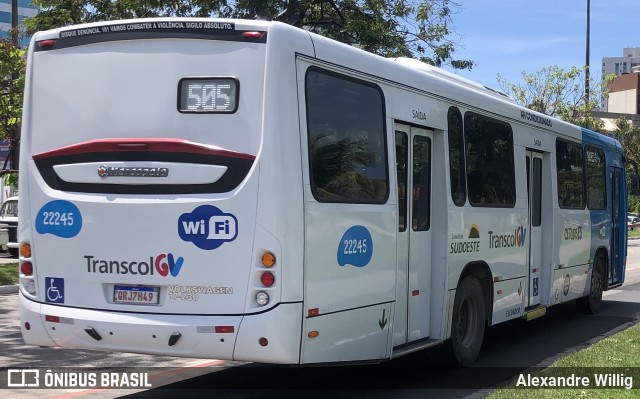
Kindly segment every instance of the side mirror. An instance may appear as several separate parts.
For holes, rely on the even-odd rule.
[[[639,175],[635,173],[631,175],[631,194],[635,196],[636,196],[640,195],[640,180]]]

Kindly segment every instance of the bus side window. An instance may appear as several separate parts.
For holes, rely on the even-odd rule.
[[[469,199],[470,205],[501,207],[515,207],[515,174],[513,150],[513,133],[510,124],[467,111],[465,115],[464,129]]]
[[[577,209],[585,209],[585,199],[584,176],[583,170],[584,166],[584,156],[582,147],[580,144],[557,140],[556,145],[557,188],[558,192],[558,201],[560,208]]]
[[[386,203],[389,194],[384,111],[382,92],[377,85],[313,67],[307,71],[305,83],[306,97],[311,187],[314,197],[321,202],[367,203],[380,204]]]
[[[464,152],[463,129],[462,115],[456,107],[450,107],[448,113],[448,134],[449,156],[449,168],[451,183],[451,194],[454,204],[458,206],[464,206],[466,199],[466,186],[465,175]]]
[[[399,232],[403,232],[406,231],[407,225],[407,173],[408,141],[407,134],[401,131],[395,131],[396,153],[396,163],[398,187],[398,200],[399,204],[398,225]]]
[[[431,160],[431,142],[428,137],[418,136],[414,136],[413,150],[414,154],[413,159],[414,170],[413,183],[414,187],[413,206],[413,218],[412,227],[414,231],[427,231],[430,227],[430,216]]]

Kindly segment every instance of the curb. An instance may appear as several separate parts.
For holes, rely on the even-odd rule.
[[[19,285],[17,284],[13,285],[0,286],[0,295],[2,295],[18,293],[19,289]]]

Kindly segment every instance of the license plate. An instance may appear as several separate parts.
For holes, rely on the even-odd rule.
[[[159,305],[159,297],[160,287],[140,286],[114,285],[114,291],[113,302],[116,303],[134,304],[149,305]]]

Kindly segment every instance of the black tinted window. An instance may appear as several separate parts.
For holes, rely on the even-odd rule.
[[[586,179],[588,208],[594,210],[602,210],[607,208],[606,195],[605,166],[605,155],[603,150],[587,146],[585,150]]]
[[[557,181],[558,187],[558,200],[560,208],[565,208],[584,209],[585,205],[584,184],[584,172],[583,168],[584,162],[583,150],[581,145],[558,140],[556,144]]]
[[[483,206],[514,207],[515,203],[515,178],[513,152],[513,138],[511,127],[506,123],[467,111],[464,124],[466,155],[468,193],[470,205]]]
[[[370,83],[353,79],[311,67],[306,76],[306,97],[311,183],[312,192],[318,201],[329,202],[385,203],[388,196],[388,185],[387,162],[384,121],[384,107],[382,94],[378,87]]]
[[[451,107],[448,112],[448,133],[449,155],[449,164],[451,184],[451,194],[453,202],[458,206],[463,206],[466,201],[466,185],[465,178],[464,155],[463,128],[462,116],[459,110],[455,107]]]

